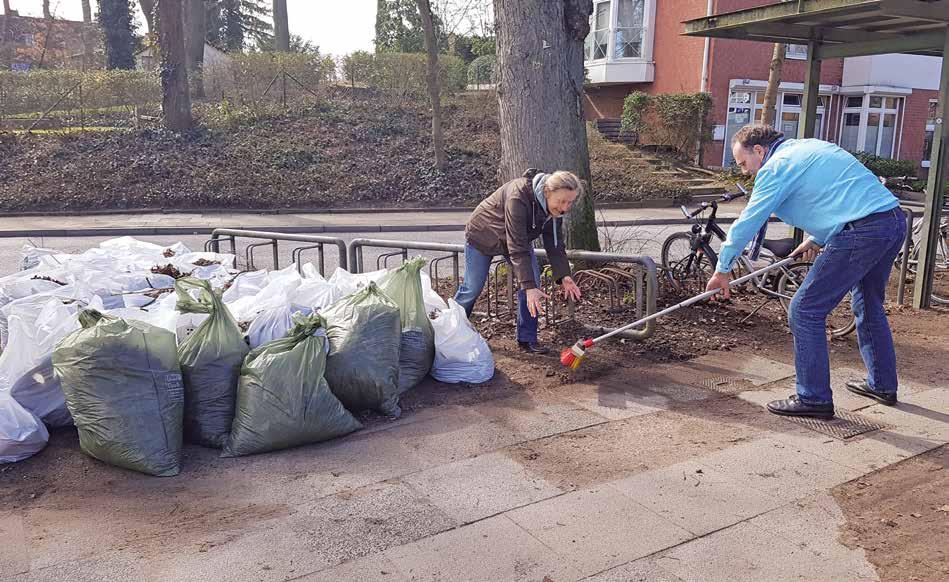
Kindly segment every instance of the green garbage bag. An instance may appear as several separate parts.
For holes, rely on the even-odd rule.
[[[88,308],[79,314],[80,329],[65,337],[55,349],[52,356],[54,372],[61,381],[67,405],[78,431],[81,450],[106,463],[156,476],[172,476],[179,473],[182,442],[183,383],[178,360],[175,334],[143,322],[106,316]]]
[[[249,349],[237,324],[219,295],[212,288],[210,282],[190,277],[179,279],[175,284],[178,297],[176,309],[183,313],[205,313],[210,314],[177,349],[184,382],[184,437],[186,441],[220,449],[230,431],[234,415],[237,386],[242,364]],[[195,298],[191,291],[197,291]]]
[[[398,388],[401,395],[423,380],[432,367],[435,352],[434,331],[425,306],[420,272],[427,261],[423,258],[406,262],[400,267],[386,274],[378,283],[380,289],[399,307],[401,319],[401,333]]]
[[[373,409],[383,414],[395,417],[400,416],[398,380],[401,327],[399,308],[373,282],[367,287],[334,303],[322,313],[326,320],[330,349],[327,361],[326,378],[332,391],[348,410],[353,411]]]
[[[276,450],[323,441],[353,432],[362,426],[331,392],[324,377],[327,349],[327,343],[323,318],[318,315],[294,314],[294,326],[287,337],[264,344],[249,353],[243,365],[238,387],[236,412],[231,431],[222,451],[222,457],[232,457]]]

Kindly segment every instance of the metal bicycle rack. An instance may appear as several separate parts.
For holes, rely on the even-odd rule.
[[[204,245],[205,251],[220,252],[221,241],[229,241],[232,254],[237,254],[237,238],[244,238],[264,241],[250,244],[245,248],[245,261],[249,268],[254,269],[254,250],[259,247],[272,246],[274,268],[279,270],[279,242],[288,242],[309,243],[304,246],[295,247],[291,254],[292,260],[297,266],[298,271],[302,270],[302,256],[305,251],[316,250],[318,254],[318,267],[320,274],[325,276],[325,246],[335,247],[338,252],[338,265],[345,270],[349,267],[346,242],[339,238],[327,236],[270,232],[235,229],[215,229]]]
[[[631,297],[634,301],[637,319],[655,312],[658,289],[657,267],[650,257],[598,252],[567,250],[568,260],[603,266],[579,271],[576,276],[606,286],[610,294],[610,302],[613,309],[620,308],[627,300],[622,291],[623,286],[631,287]],[[464,252],[464,245],[458,244],[360,238],[349,243],[349,263],[354,273],[365,272],[365,248],[392,249],[376,258],[376,268],[386,268],[390,258],[400,256],[407,261],[411,250],[446,254],[429,261],[429,271],[435,288],[440,280],[438,268],[440,263],[451,259],[453,288],[456,292],[460,281],[460,259]],[[512,271],[504,258],[492,261],[490,278],[485,290],[488,295],[487,308],[489,317],[515,316],[515,291]],[[555,325],[576,319],[573,302],[568,302],[566,317],[558,320],[557,303],[548,299],[547,308],[547,325]],[[651,321],[641,329],[622,332],[621,337],[639,340],[650,337],[655,331],[657,322]],[[542,271],[542,287],[552,291],[555,282]],[[610,331],[605,327],[579,322],[590,330]],[[547,253],[542,249],[535,249],[538,259],[547,259]],[[502,293],[507,305],[506,315],[502,307]]]

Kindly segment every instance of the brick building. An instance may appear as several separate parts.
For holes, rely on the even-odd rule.
[[[97,24],[66,20],[57,18],[49,19],[25,16],[20,16],[15,12],[11,15],[0,15],[0,70],[27,70],[41,68],[93,68],[101,64],[102,56],[100,33]],[[89,55],[85,54],[84,41],[88,43]]]
[[[709,167],[731,166],[733,162],[727,143],[740,126],[760,118],[772,52],[771,44],[727,39],[683,38],[684,20],[776,3],[772,0],[595,0],[590,33],[586,43],[586,66],[590,82],[585,100],[587,119],[620,118],[625,95],[635,90],[652,94],[710,92],[713,104],[711,119],[714,139],[703,151],[703,164]],[[882,55],[825,61],[822,67],[817,135],[852,151],[867,151],[880,156],[915,161],[921,176],[928,165],[928,146],[933,130],[941,62],[940,58],[911,55]],[[796,135],[801,114],[806,46],[788,45],[778,100],[776,125],[788,135]]]

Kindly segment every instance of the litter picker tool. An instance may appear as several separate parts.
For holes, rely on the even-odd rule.
[[[561,353],[561,363],[568,368],[577,369],[583,361],[587,350],[595,345],[631,328],[637,327],[682,308],[690,306],[710,298],[720,292],[720,290],[712,290],[698,295],[605,334],[594,338],[582,339],[572,346],[564,349]],[[792,256],[729,282],[730,287],[740,284],[773,270],[780,268],[797,260],[797,256]]]

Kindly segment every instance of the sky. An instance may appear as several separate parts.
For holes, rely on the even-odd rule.
[[[376,0],[288,0],[288,8],[290,31],[311,41],[325,54],[343,55],[358,50],[373,50]],[[56,17],[72,20],[82,20],[81,0],[51,0],[51,10]],[[23,15],[42,16],[42,0],[10,0],[11,7]],[[138,7],[137,19],[144,31],[144,19]],[[93,12],[97,11],[97,2],[93,2]]]

